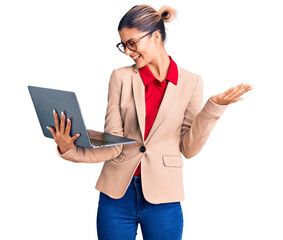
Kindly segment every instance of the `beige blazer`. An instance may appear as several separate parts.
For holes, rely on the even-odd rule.
[[[155,120],[145,142],[144,140],[145,122],[145,88],[136,65],[115,69],[109,80],[108,102],[105,119],[104,131],[113,134],[138,140],[137,143],[94,149],[88,149],[75,146],[65,153],[61,155],[57,147],[57,152],[62,158],[76,162],[85,162],[92,163],[105,162],[97,182],[95,188],[113,198],[117,199],[123,197],[138,165],[141,161],[141,174],[143,194],[147,201],[155,204],[170,202],[181,201],[185,200],[184,193],[182,169],[184,165],[181,152],[185,158],[190,158],[198,154],[204,145],[216,123],[228,105],[220,105],[213,103],[209,98],[202,109],[203,93],[203,81],[200,76],[178,67],[179,76],[177,86],[169,81]]]

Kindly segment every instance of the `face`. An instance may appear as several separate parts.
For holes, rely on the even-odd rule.
[[[132,58],[133,60],[136,64],[137,68],[141,68],[147,65],[153,61],[156,56],[156,52],[158,49],[158,44],[159,40],[156,37],[157,32],[155,32],[151,35],[149,35],[143,38],[136,43],[137,48],[134,52],[126,47],[125,52],[125,54]],[[121,42],[125,43],[130,40],[136,40],[144,36],[148,32],[142,32],[135,28],[123,28],[123,29],[119,31],[120,39],[121,37]]]

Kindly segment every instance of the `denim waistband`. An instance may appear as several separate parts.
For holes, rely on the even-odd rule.
[[[131,182],[131,183],[135,184],[133,183],[141,183],[141,175],[137,175],[139,176],[133,176]]]
[[[133,176],[133,179],[137,180],[135,179],[141,179],[141,175],[136,175],[138,176]]]

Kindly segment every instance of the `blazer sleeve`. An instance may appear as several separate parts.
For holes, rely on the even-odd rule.
[[[190,158],[196,155],[200,152],[208,138],[218,119],[221,117],[228,105],[220,105],[215,103],[209,98],[203,107],[201,108],[203,100],[203,82],[202,77],[198,76],[194,91],[186,109],[183,121],[181,128],[180,149],[185,158]]]
[[[120,112],[120,98],[122,86],[122,82],[119,79],[117,75],[117,70],[114,70],[111,75],[108,88],[108,100],[105,118],[104,132],[124,137],[123,124]],[[102,162],[110,160],[119,156],[122,150],[123,145],[119,145],[108,147],[100,148],[96,148],[92,149],[80,147],[74,145],[72,148],[63,154],[60,153],[58,146],[57,147],[57,152],[59,156],[66,160],[69,160],[75,162],[95,163]]]

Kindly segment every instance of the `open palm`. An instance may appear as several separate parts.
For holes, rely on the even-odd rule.
[[[242,83],[235,87],[233,87],[224,92],[217,95],[211,97],[211,100],[217,104],[222,105],[227,105],[244,99],[241,96],[248,91],[253,89],[253,87],[251,85]]]

